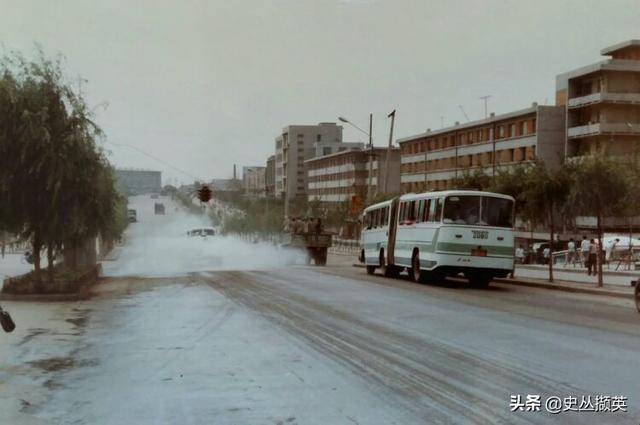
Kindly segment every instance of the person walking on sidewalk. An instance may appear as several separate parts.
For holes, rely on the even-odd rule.
[[[573,264],[575,267],[575,262],[576,250],[575,243],[573,238],[571,238],[568,243],[567,246],[567,254],[565,260],[565,267],[569,264]]]
[[[587,235],[583,235],[583,239],[581,243],[580,250],[580,252],[581,256],[580,261],[584,267],[587,267],[590,244],[590,243],[586,236]]]
[[[519,245],[515,252],[516,259],[518,264],[524,264],[525,256],[525,254],[524,249],[522,245]]]
[[[594,239],[593,238],[590,240],[587,261],[587,267],[588,275],[591,275],[593,270],[594,277],[597,273],[597,254],[599,248]]]

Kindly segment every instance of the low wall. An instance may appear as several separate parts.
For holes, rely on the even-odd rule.
[[[66,270],[61,264],[55,267],[54,279],[52,283],[48,281],[48,272],[46,268],[41,270],[41,278],[42,282],[39,283],[34,280],[34,272],[32,271],[24,275],[8,278],[4,280],[1,292],[5,294],[25,295],[30,294],[74,294],[80,292],[96,283],[102,271],[101,264],[78,271],[74,271]]]

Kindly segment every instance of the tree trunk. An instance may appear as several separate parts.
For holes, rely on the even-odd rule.
[[[54,278],[54,249],[53,244],[49,244],[47,247],[48,275],[48,281],[53,284]]]
[[[42,245],[40,240],[40,236],[38,232],[35,232],[32,241],[32,248],[33,252],[32,252],[34,267],[34,276],[36,284],[37,289],[39,292],[41,285],[41,274],[40,257],[40,253]]]
[[[598,275],[597,284],[598,288],[603,286],[603,281],[602,258],[602,236],[603,232],[602,228],[601,217],[599,213],[597,216],[597,225],[598,239],[597,262],[597,277]]]
[[[549,282],[554,282],[553,271],[553,249],[554,233],[554,229],[553,214],[550,210],[549,216],[550,228],[549,253],[550,251],[549,260]]]

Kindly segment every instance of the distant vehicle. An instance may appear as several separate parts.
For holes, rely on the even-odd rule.
[[[306,260],[308,265],[313,261],[316,266],[322,266],[326,265],[328,248],[332,246],[332,234],[328,233],[324,231],[321,219],[316,218],[301,220],[292,220],[286,224],[288,231],[284,236],[282,246],[306,251],[307,256]]]
[[[154,194],[156,193],[152,194],[151,195],[151,199],[158,199],[159,195],[158,197],[158,194]]]
[[[163,203],[160,203],[156,202],[154,206],[154,211],[156,215],[164,215],[165,213],[165,207]]]
[[[462,273],[474,287],[486,287],[494,277],[505,277],[512,271],[514,264],[514,237],[513,233],[514,199],[510,196],[494,193],[475,191],[443,191],[415,194],[408,194],[370,206],[364,210],[360,258],[369,274],[373,274],[376,268],[381,269],[384,276],[395,277],[405,268],[411,279],[417,282],[442,280],[447,276],[456,276]]]
[[[137,213],[135,209],[128,209],[127,211],[128,221],[131,223],[133,223],[137,222]]]
[[[194,237],[201,237],[205,238],[209,236],[215,236],[216,232],[214,228],[206,227],[208,228],[203,228],[193,229],[187,232],[187,236]]]

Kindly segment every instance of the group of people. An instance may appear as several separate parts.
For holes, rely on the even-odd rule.
[[[597,275],[598,255],[600,248],[597,240],[584,235],[579,245],[572,237],[567,244],[567,253],[565,259],[565,266],[578,264],[586,268],[588,275]],[[614,253],[620,241],[617,237],[612,243],[608,245],[603,249],[604,253],[604,262],[608,263],[613,260]],[[516,260],[520,265],[526,263],[526,251],[521,244],[516,250],[515,254]],[[546,246],[542,251],[542,260],[545,265],[552,261],[550,247]]]
[[[315,233],[322,233],[323,226],[320,218],[306,218],[294,217],[290,219],[287,217],[285,217],[284,224],[284,232],[290,232],[294,234]]]

